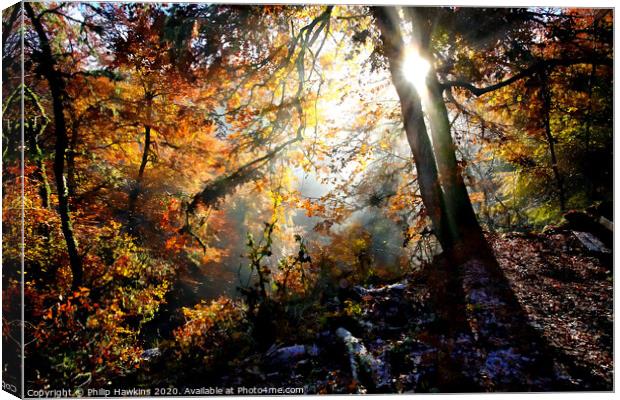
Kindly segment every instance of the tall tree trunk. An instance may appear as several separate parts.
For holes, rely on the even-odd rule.
[[[465,260],[471,257],[477,257],[488,258],[492,255],[483,234],[469,197],[460,166],[457,161],[456,154],[456,148],[451,135],[451,126],[442,90],[435,72],[432,67],[426,78],[427,89],[425,105],[429,120],[433,148],[439,174],[440,184],[444,193],[445,204],[454,246],[452,256]],[[432,14],[428,8],[407,8],[412,26],[412,33],[413,47],[418,49],[419,54],[432,64],[433,56],[430,46],[430,37],[433,27]]]
[[[39,63],[43,74],[48,82],[50,88],[52,99],[56,139],[54,160],[53,167],[58,194],[59,212],[62,230],[66,243],[72,275],[72,289],[77,289],[83,284],[83,271],[82,260],[78,252],[78,246],[73,231],[69,203],[68,189],[65,182],[64,171],[65,153],[68,146],[68,141],[63,103],[66,97],[64,82],[56,66],[47,35],[40,21],[34,12],[30,4],[26,2],[24,6],[36,32],[40,43]]]
[[[145,169],[148,162],[148,156],[150,151],[151,135],[152,102],[152,97],[147,93],[147,116],[146,120],[147,122],[144,126],[144,147],[141,162],[135,182],[129,196],[128,206],[130,214],[133,214],[138,196],[142,190],[142,185]]]
[[[147,162],[148,162],[148,155],[150,147],[151,137],[151,127],[147,125],[144,128],[144,147],[141,162],[136,179],[134,183],[135,186],[132,189],[129,196],[129,210],[133,213],[137,199],[142,189],[142,183]]]
[[[397,23],[398,15],[394,8],[375,7],[373,11],[381,33],[384,53],[388,59],[392,80],[400,100],[403,121],[406,134],[413,156],[416,167],[422,200],[433,226],[434,232],[444,251],[449,251],[453,246],[452,236],[450,232],[448,217],[445,210],[445,203],[439,179],[432,147],[425,125],[420,97],[411,83],[407,81],[402,72],[402,50],[404,46],[401,33]]]
[[[551,93],[547,83],[547,74],[543,74],[542,79],[541,95],[543,103],[543,119],[545,136],[548,146],[552,170],[556,181],[558,197],[560,205],[560,210],[564,213],[566,210],[566,206],[564,185],[563,178],[559,170],[558,161],[555,149],[555,139],[552,133],[550,122],[551,104]]]
[[[589,155],[590,151],[590,141],[592,120],[593,106],[593,90],[594,82],[596,75],[597,64],[592,64],[590,73],[588,81],[588,103],[585,120],[585,147],[586,155]]]

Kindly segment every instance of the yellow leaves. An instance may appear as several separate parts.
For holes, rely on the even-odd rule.
[[[344,308],[345,314],[351,317],[358,317],[362,315],[363,311],[363,310],[360,304],[352,301],[353,300],[345,300],[344,304]]]
[[[370,146],[366,143],[363,143],[360,148],[359,151],[360,156],[366,155],[369,151]]]
[[[391,197],[389,201],[389,212],[395,213],[407,209],[411,206],[410,197],[412,197],[408,194],[403,194],[399,193]]]
[[[117,313],[121,312],[119,307],[118,302],[115,302],[111,304],[110,309],[111,310],[116,313]]]
[[[310,171],[312,167],[312,163],[308,159],[305,153],[300,149],[295,149],[287,152],[287,161],[291,163],[292,165],[300,167],[306,172]],[[314,149],[308,149],[307,151],[308,153],[313,152],[318,147],[322,144],[318,143],[314,143]]]
[[[115,275],[124,277],[128,277],[132,275],[131,267],[131,261],[129,255],[123,255],[118,258],[114,264],[113,268]]]
[[[278,208],[282,203],[284,199],[283,195],[279,192],[269,191],[269,196],[274,206],[274,208]]]
[[[337,138],[338,134],[338,130],[334,128],[330,128],[325,131],[323,137],[328,140]]]
[[[419,232],[419,227],[415,226],[411,226],[407,228],[406,236],[408,242],[412,242],[415,243],[421,240],[422,236]]]
[[[212,301],[208,304],[200,303],[191,308],[184,307],[182,311],[187,323],[174,331],[175,341],[175,345],[179,347],[177,351],[183,353],[194,351],[198,349],[209,352],[215,348],[213,342],[218,340],[220,335],[227,327],[231,327],[243,320],[244,314],[240,305],[225,297],[221,297]]]
[[[192,315],[194,314],[194,310],[190,308],[186,307],[182,307],[182,311],[181,309],[183,316],[187,319],[192,319]],[[195,308],[197,308],[201,305],[196,305]]]
[[[96,316],[90,316],[87,321],[86,326],[91,329],[95,329],[99,327],[100,325],[100,323]]]
[[[121,326],[117,326],[115,330],[116,333],[119,334],[132,334],[135,332],[133,331]]]
[[[380,149],[385,150],[389,150],[392,146],[388,138],[383,138],[379,141],[379,145]]]
[[[332,52],[323,52],[321,58],[320,56],[319,62],[322,68],[327,69],[332,68],[334,65],[335,58],[334,57],[334,53]]]
[[[358,252],[364,249],[368,246],[368,237],[361,237],[353,240],[352,239],[351,245],[352,249],[356,252]]]

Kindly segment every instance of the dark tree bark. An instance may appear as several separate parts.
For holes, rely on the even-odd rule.
[[[226,195],[230,194],[239,186],[253,179],[262,175],[261,168],[289,146],[301,140],[300,135],[281,144],[262,156],[247,163],[230,173],[222,176],[207,184],[202,191],[194,196],[188,207],[188,212],[194,213],[199,205],[206,207],[213,207],[218,205]]]
[[[434,232],[445,252],[453,248],[453,241],[449,222],[432,147],[424,121],[420,97],[411,83],[407,81],[402,71],[402,51],[404,47],[403,39],[397,24],[398,18],[396,10],[392,8],[375,7],[373,12],[381,32],[384,53],[388,60],[393,83],[400,100],[403,121],[406,134],[413,156],[416,167],[422,200],[433,226]]]
[[[144,125],[144,147],[141,162],[137,176],[134,185],[135,185],[132,189],[129,196],[129,209],[130,213],[134,212],[136,206],[136,202],[139,195],[142,190],[142,185],[144,174],[145,169],[148,162],[148,155],[150,150],[151,136],[151,127],[148,125]]]
[[[563,178],[559,170],[558,161],[555,149],[555,144],[556,140],[552,133],[550,120],[551,106],[551,92],[547,82],[548,76],[547,74],[543,74],[542,79],[541,94],[543,106],[543,119],[545,136],[548,146],[552,170],[556,181],[558,197],[560,205],[560,211],[566,212],[565,195]]]
[[[39,40],[40,51],[37,55],[40,70],[48,82],[52,98],[56,140],[53,167],[58,195],[58,210],[61,221],[61,226],[67,248],[72,276],[72,289],[75,290],[83,284],[83,269],[82,260],[78,252],[78,245],[73,230],[70,211],[68,189],[64,178],[65,159],[68,142],[66,123],[64,112],[64,102],[67,97],[64,82],[60,72],[56,67],[56,62],[51,50],[49,40],[39,18],[35,14],[30,4],[26,2],[24,6],[28,16],[32,23]]]
[[[431,68],[426,79],[427,87],[427,110],[435,158],[439,174],[440,184],[443,190],[446,210],[453,242],[452,255],[465,260],[471,257],[486,258],[492,258],[492,254],[486,242],[469,197],[462,173],[462,169],[456,158],[456,148],[451,135],[451,126],[443,94],[443,89],[438,80],[435,71]],[[430,61],[434,60],[430,46],[430,37],[433,27],[431,10],[426,8],[407,8],[413,30],[413,46],[418,48],[420,55]]]
[[[405,78],[401,65],[405,48],[398,24],[398,15],[396,10],[388,8],[374,8],[374,14],[380,27],[384,53],[388,59],[393,82],[400,99],[404,125],[417,169],[423,202],[431,218],[435,233],[445,253],[459,263],[470,258],[492,259],[493,255],[484,237],[471,203],[455,153],[455,146],[452,139],[448,114],[442,94],[443,90],[433,70],[429,72],[427,79],[428,90],[425,94],[428,98],[427,106],[431,132],[433,140],[431,144],[425,123],[420,95],[411,83]],[[432,29],[432,15],[428,15],[428,9],[420,8],[406,10],[413,25],[413,44],[424,58],[432,59],[430,48],[430,36]]]
[[[131,220],[130,224],[132,231],[134,228],[135,221],[133,221],[136,204],[138,197],[142,191],[142,185],[145,171],[148,161],[151,146],[152,114],[153,100],[155,96],[148,89],[145,93],[146,107],[146,122],[144,125],[144,146],[141,161],[136,179],[133,187],[130,192],[128,202],[128,207]]]
[[[16,21],[18,21],[21,17],[21,8],[19,4],[16,4],[12,6],[10,17],[2,23],[2,50],[3,54],[2,71],[2,76],[3,82],[6,82],[9,77],[9,64],[18,65],[17,61],[18,57],[7,48],[7,43],[10,36],[19,30],[19,28],[14,27]],[[4,12],[8,12],[8,8],[2,11]]]

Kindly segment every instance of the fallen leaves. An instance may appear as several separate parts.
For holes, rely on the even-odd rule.
[[[528,314],[530,320],[552,347],[568,358],[577,366],[590,371],[611,386],[613,375],[612,331],[613,323],[613,284],[610,271],[596,258],[588,256],[582,247],[571,238],[570,231],[555,234],[525,235],[506,234],[502,236],[496,235],[490,237],[498,260],[518,299]]]

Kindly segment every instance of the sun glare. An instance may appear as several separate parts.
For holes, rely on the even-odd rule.
[[[414,50],[408,50],[405,55],[402,66],[402,70],[403,74],[408,81],[413,84],[420,95],[423,95],[426,91],[426,79],[431,67],[429,61],[419,55],[421,54]]]

